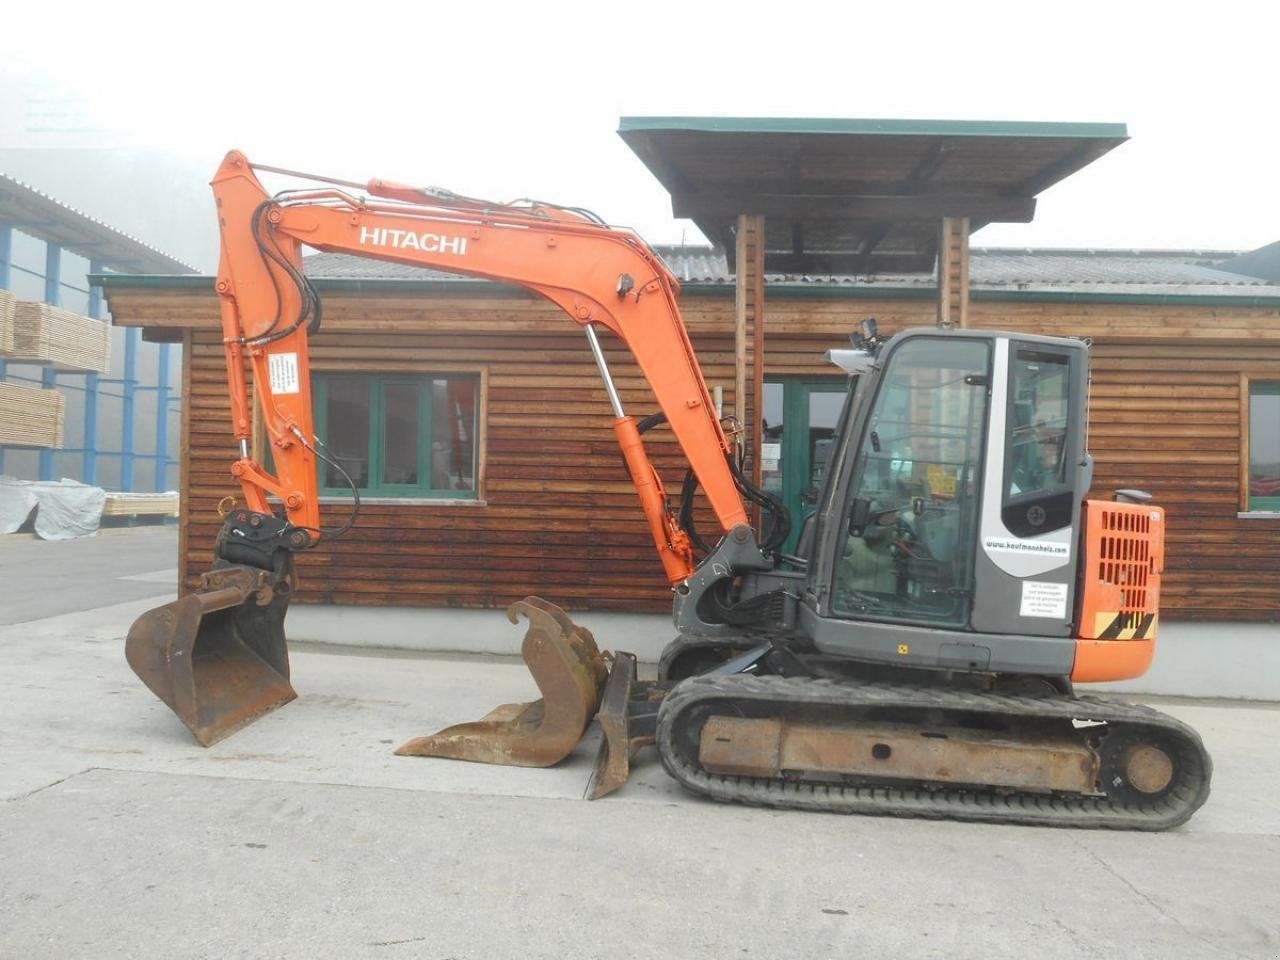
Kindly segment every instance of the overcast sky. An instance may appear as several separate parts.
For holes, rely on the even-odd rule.
[[[974,237],[982,245],[1129,247],[1253,248],[1280,238],[1280,139],[1276,118],[1277,5],[1273,3],[829,3],[461,3],[127,3],[111,6],[47,1],[7,5],[4,32],[24,42],[6,44],[4,83],[59,90],[74,104],[74,123],[100,132],[74,135],[98,145],[167,151],[204,181],[228,147],[241,148],[254,160],[364,180],[372,176],[440,186],[493,199],[533,196],[593,208],[612,222],[635,226],[652,242],[699,241],[693,225],[672,219],[668,195],[616,135],[619,115],[822,116],[1125,122],[1132,140],[1042,196],[1034,224],[989,226]],[[46,131],[5,147],[49,145]],[[136,202],[164,205],[164,190]]]

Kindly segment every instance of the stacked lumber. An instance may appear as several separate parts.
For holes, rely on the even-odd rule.
[[[64,398],[58,391],[37,389],[0,382],[0,444],[44,448],[61,447],[63,439]]]
[[[0,289],[0,357],[7,358],[12,354],[14,347],[14,316],[16,300],[13,294],[6,290]]]
[[[72,372],[107,372],[109,356],[109,327],[107,323],[40,302],[18,301],[14,309],[13,338],[13,358],[20,361],[49,365],[61,370]]]
[[[152,516],[177,517],[179,513],[179,495],[175,490],[163,493],[107,492],[102,514],[105,517],[132,516]]]

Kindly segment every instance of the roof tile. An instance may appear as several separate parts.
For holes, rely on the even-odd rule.
[[[972,248],[969,278],[974,289],[1076,290],[1106,293],[1186,293],[1188,288],[1213,288],[1204,292],[1255,296],[1280,294],[1280,285],[1221,269],[1221,264],[1237,255],[1232,251],[998,248]],[[438,279],[487,281],[414,266],[340,254],[315,254],[304,259],[307,273],[317,279]],[[729,285],[734,279],[722,250],[708,246],[655,246],[656,250],[683,284]],[[765,277],[768,285],[933,287],[934,277],[927,274],[821,275],[770,274]]]

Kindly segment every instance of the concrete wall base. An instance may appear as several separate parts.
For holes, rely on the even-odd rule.
[[[1185,696],[1280,701],[1280,625],[1268,623],[1210,622],[1168,622],[1161,619],[1156,656],[1151,668],[1142,678],[1114,683],[1089,685],[1089,689]]]
[[[417,651],[478,653],[519,656],[526,627],[524,619],[512,626],[503,609],[454,609],[403,607],[378,607],[298,604],[290,608],[285,629],[290,640]],[[656,662],[663,648],[677,635],[669,615],[637,614],[606,612],[570,612],[575,623],[591,630],[601,648],[630,651],[643,661]]]
[[[1138,680],[1092,685],[1081,689],[1163,695],[1280,701],[1280,625],[1218,622],[1191,623],[1161,622],[1158,654],[1151,670]],[[291,640],[391,649],[519,655],[525,624],[511,626],[502,610],[295,605],[288,614],[287,632]],[[675,633],[669,616],[604,612],[572,613],[577,623],[591,630],[602,648],[631,651],[643,661],[654,662]]]

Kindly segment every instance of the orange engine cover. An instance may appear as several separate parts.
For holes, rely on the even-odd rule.
[[[1077,655],[1071,679],[1082,682],[1133,678],[1145,672],[1151,661],[1157,633],[1161,577],[1164,567],[1164,510],[1150,505],[1086,500],[1079,599]]]

